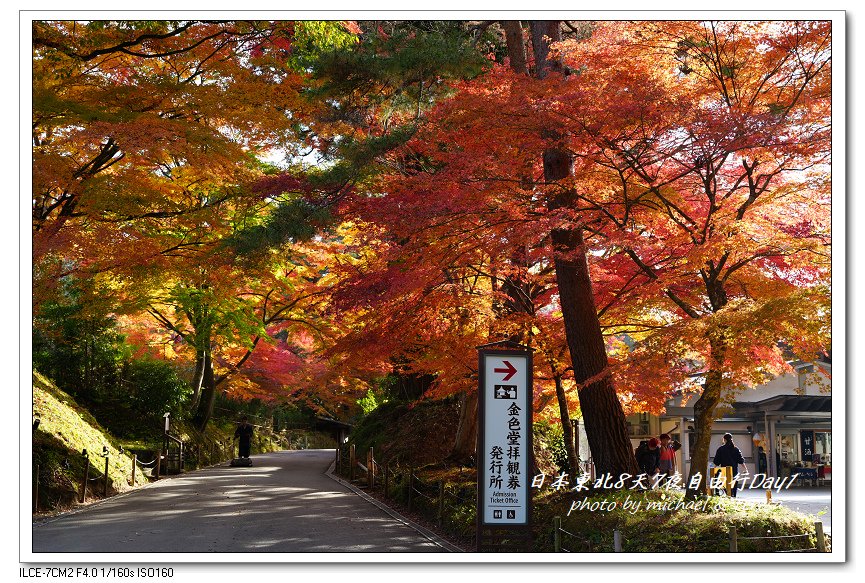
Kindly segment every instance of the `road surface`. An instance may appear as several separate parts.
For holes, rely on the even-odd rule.
[[[253,455],[253,468],[232,468],[224,464],[159,481],[144,489],[107,500],[92,507],[46,522],[33,525],[33,552],[116,553],[210,553],[385,552],[442,552],[446,550],[406,524],[395,519],[325,474],[334,456],[333,450],[300,450]]]

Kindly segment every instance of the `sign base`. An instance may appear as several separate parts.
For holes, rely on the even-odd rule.
[[[476,552],[533,552],[533,534],[530,526],[483,526],[478,527],[476,548]]]

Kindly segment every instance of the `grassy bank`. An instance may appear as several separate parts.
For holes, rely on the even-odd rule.
[[[602,492],[589,496],[580,496],[575,492],[559,493],[541,492],[536,499],[536,551],[552,551],[554,546],[553,517],[561,517],[561,547],[572,552],[614,552],[614,531],[619,530],[622,552],[722,553],[730,550],[730,527],[736,527],[739,552],[787,552],[815,548],[817,543],[813,518],[779,505],[755,503],[724,497],[706,497],[692,502],[685,500],[683,491],[672,490]]]
[[[90,500],[103,496],[105,464],[104,451],[108,453],[108,494],[112,495],[145,484],[147,480],[140,471],[136,472],[135,483],[132,482],[132,456],[119,440],[107,432],[87,410],[79,406],[69,395],[58,389],[40,374],[33,372],[33,411],[40,424],[33,431],[33,449],[34,483],[38,480],[38,508],[42,511],[62,510],[74,506],[81,497],[85,467],[90,478],[97,478],[88,480],[87,495]]]

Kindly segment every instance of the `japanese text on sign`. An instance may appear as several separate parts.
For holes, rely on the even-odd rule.
[[[483,508],[481,516],[484,524],[526,524],[528,520],[527,506],[529,493],[527,442],[530,416],[528,371],[529,359],[524,355],[484,354],[484,400],[484,434],[481,469],[483,473],[481,501]]]

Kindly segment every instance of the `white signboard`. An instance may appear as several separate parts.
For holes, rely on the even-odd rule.
[[[531,422],[531,359],[527,353],[504,353],[496,351],[481,351],[480,356],[481,410],[482,451],[479,451],[479,516],[485,525],[527,525],[529,521],[529,509],[530,479],[529,473]]]

